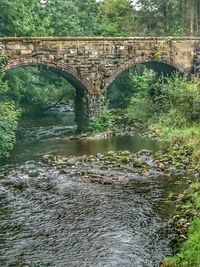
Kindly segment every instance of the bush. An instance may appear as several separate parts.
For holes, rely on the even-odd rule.
[[[186,127],[188,124],[187,118],[182,114],[178,108],[172,108],[166,113],[162,113],[160,114],[158,123],[162,126],[168,127],[179,128]]]
[[[110,111],[106,105],[102,110],[100,114],[96,117],[93,117],[90,122],[89,125],[89,131],[97,133],[106,131],[111,129],[113,126],[115,122],[115,118],[111,110]]]
[[[129,122],[138,120],[141,121],[145,121],[152,115],[153,109],[152,104],[151,106],[150,101],[147,97],[143,97],[139,95],[131,98],[131,100],[129,106],[128,106],[126,115],[128,119]]]
[[[15,131],[17,127],[17,123],[19,114],[20,113],[12,102],[6,101],[6,95],[9,90],[7,83],[3,82],[4,73],[3,72],[3,67],[5,63],[6,59],[2,58],[3,59],[0,59],[0,107],[0,159],[4,157],[8,157],[9,153],[9,151],[13,148],[15,141]]]
[[[19,111],[16,111],[14,104],[6,102],[0,104],[0,158],[7,157],[8,157],[9,153],[9,151],[13,148],[15,141],[15,131],[17,127],[17,120],[19,115]]]
[[[165,79],[165,81],[161,83],[161,91],[164,96],[163,101],[160,103],[163,109],[167,112],[168,112],[172,109],[176,109],[181,116],[185,118],[188,122],[191,122],[199,120],[200,116],[200,92],[199,85],[197,82],[193,81],[188,81],[185,77],[181,77],[177,75],[176,75],[172,78]]]
[[[179,75],[175,75],[171,77],[163,78],[165,77],[160,77],[156,83],[152,86],[152,81],[154,78],[153,74],[149,72],[150,78],[146,79],[147,73],[146,71],[138,77],[134,77],[135,86],[138,86],[137,93],[132,97],[128,107],[126,116],[128,117],[129,121],[140,120],[148,122],[150,120],[162,126],[177,128],[185,127],[200,120],[200,93],[199,84],[194,81],[188,81],[186,78]]]

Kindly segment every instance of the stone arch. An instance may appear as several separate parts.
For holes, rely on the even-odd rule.
[[[163,59],[157,60],[150,58],[138,57],[138,58],[128,61],[124,64],[123,64],[114,70],[108,78],[104,79],[103,83],[104,85],[103,91],[105,92],[108,88],[115,80],[118,76],[126,70],[136,65],[146,63],[155,62],[159,63],[163,63],[172,67],[178,71],[183,74],[188,74],[186,70],[179,64],[170,60],[171,59]]]
[[[90,95],[93,94],[92,86],[88,80],[83,77],[77,72],[75,68],[72,67],[65,63],[62,63],[54,61],[39,60],[35,58],[16,58],[18,59],[13,59],[9,61],[7,65],[5,66],[5,70],[9,70],[20,67],[29,66],[35,66],[40,65],[53,72],[63,77],[64,78],[73,85],[76,90],[75,103],[75,118],[77,125],[78,131],[82,131],[86,129],[88,124],[89,118],[89,105]]]
[[[48,60],[40,60],[30,57],[32,58],[19,58],[10,60],[6,66],[5,67],[6,70],[14,69],[14,68],[26,66],[41,65],[67,79],[74,87],[78,87],[83,88],[89,93],[92,94],[93,92],[93,87],[91,83],[84,77],[79,73],[78,73],[76,69],[68,64],[60,62]]]

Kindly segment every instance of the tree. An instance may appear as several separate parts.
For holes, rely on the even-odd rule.
[[[53,35],[56,36],[74,36],[81,35],[82,31],[82,30],[79,19],[78,13],[78,9],[74,2],[75,1],[67,0],[68,1],[62,0],[51,0],[46,3],[46,4],[44,8],[44,12],[50,16],[50,26],[53,31]]]
[[[22,114],[26,117],[28,115],[34,115],[42,113],[52,107],[57,105],[62,102],[69,102],[74,100],[75,95],[75,91],[73,87],[63,78],[53,72],[49,71],[45,68],[35,67],[21,67],[7,72],[5,77],[8,82],[10,89],[6,96],[11,100],[14,101],[17,106],[22,110]]]
[[[187,35],[193,36],[199,34],[200,16],[200,1],[198,0],[183,0],[185,1],[181,1],[181,5],[180,7],[182,11],[182,22],[185,26],[187,30]]]
[[[36,0],[15,0],[13,4],[13,0],[0,0],[0,11],[1,9],[0,18],[0,36],[42,36],[51,35],[52,31],[50,27],[50,21],[49,17],[47,13],[44,14],[44,8],[40,1]]]
[[[140,24],[143,29],[144,35],[152,35],[156,36],[169,35],[185,35],[185,25],[181,23],[181,17],[180,0],[140,0],[136,2],[140,8],[138,12],[138,20]]]
[[[98,5],[96,0],[75,0],[74,2],[76,6],[78,9],[78,14],[79,22],[82,28],[82,34],[86,36],[96,35],[97,33],[97,26],[98,28],[97,21],[98,9]]]
[[[106,36],[131,36],[136,34],[137,32],[137,28],[136,13],[129,0],[103,0],[99,5],[98,19],[99,27],[99,35]]]
[[[3,69],[3,67],[7,60],[4,58],[0,58],[0,110],[0,159],[9,155],[9,151],[13,148],[15,141],[15,131],[17,127],[17,123],[19,115],[19,110],[17,110],[14,104],[6,99],[6,94],[9,90],[9,87],[8,87],[6,82],[3,81],[4,74]]]

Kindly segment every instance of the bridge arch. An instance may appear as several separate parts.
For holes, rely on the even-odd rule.
[[[110,76],[103,81],[104,86],[103,91],[106,92],[106,91],[111,84],[115,81],[117,77],[125,71],[139,64],[152,63],[162,63],[171,67],[178,71],[180,73],[186,75],[188,75],[188,73],[180,64],[170,60],[171,59],[154,59],[150,58],[138,57],[138,58],[131,60],[130,60],[125,63],[121,65],[112,72]]]
[[[7,65],[5,66],[5,70],[8,71],[16,68],[30,66],[41,66],[59,75],[67,80],[74,87],[76,91],[75,102],[75,120],[77,124],[78,131],[84,130],[87,126],[89,119],[89,105],[90,95],[93,94],[92,87],[89,81],[77,73],[76,69],[72,67],[65,63],[61,63],[59,62],[46,60],[42,61],[34,58],[21,58],[23,59],[17,58],[19,59],[14,59],[9,61]]]
[[[11,59],[5,67],[5,70],[10,70],[18,67],[29,66],[34,66],[41,65],[54,72],[58,74],[69,81],[75,88],[81,88],[85,90],[89,93],[92,94],[93,92],[92,88],[92,84],[84,77],[79,73],[78,74],[77,70],[68,64],[60,62],[48,60],[40,60],[30,57],[32,58],[23,58]]]

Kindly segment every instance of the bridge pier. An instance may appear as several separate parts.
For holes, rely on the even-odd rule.
[[[94,94],[96,95],[91,95],[89,98],[88,113],[89,111],[89,120],[94,117],[97,117],[100,113],[105,104],[106,100],[106,95],[104,94]]]
[[[85,94],[84,91],[80,91],[80,92],[76,94],[75,99],[75,120],[77,124],[78,133],[79,132],[87,130],[89,123],[90,120],[94,117],[98,116],[102,109],[105,103],[106,98],[104,95],[100,94],[96,94],[92,95],[88,94]]]
[[[84,94],[84,92],[83,91],[76,94],[75,101],[75,118],[77,125],[78,132],[86,131],[88,127],[90,120],[95,117],[99,115],[102,109],[105,104],[106,99],[105,95],[101,94],[92,94],[94,95],[88,94]]]

